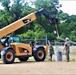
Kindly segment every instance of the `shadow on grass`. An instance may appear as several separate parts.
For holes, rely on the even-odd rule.
[[[13,63],[12,64],[12,65],[16,64],[21,64],[32,63],[36,63],[36,61],[26,61],[24,62],[16,61]],[[11,64],[4,64],[1,60],[0,65],[11,65]]]

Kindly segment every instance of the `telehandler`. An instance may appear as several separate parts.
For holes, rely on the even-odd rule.
[[[40,11],[34,12],[26,16],[11,24],[1,29],[0,30],[0,40],[1,38],[0,43],[0,54],[2,61],[6,64],[12,64],[14,62],[15,58],[17,58],[21,61],[27,61],[29,57],[33,56],[34,57],[36,61],[44,61],[46,56],[48,52],[48,44],[46,44],[46,48],[42,46],[35,46],[33,49],[31,44],[31,47],[30,44],[26,44],[22,43],[19,42],[19,37],[15,36],[10,36],[10,37],[6,35],[10,34],[20,28],[26,25],[35,20],[42,15],[43,15],[49,20],[51,24],[58,24],[59,22],[57,18],[52,18],[51,14],[49,14],[49,13],[46,9],[42,8],[43,9],[38,10]],[[2,38],[6,36],[7,36],[6,38]]]

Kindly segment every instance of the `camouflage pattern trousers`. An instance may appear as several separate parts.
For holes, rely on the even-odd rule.
[[[70,59],[69,52],[69,51],[66,51],[66,59],[68,63]]]

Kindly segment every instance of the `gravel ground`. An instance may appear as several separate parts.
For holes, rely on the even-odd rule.
[[[2,74],[3,75],[10,75],[8,74],[13,75],[49,75],[54,74],[52,75],[56,74],[54,75],[58,74],[62,75],[60,74],[67,75],[67,74],[70,75],[71,74],[72,75],[76,74],[76,62],[71,62],[73,61],[69,62],[63,61],[62,62],[58,62],[52,61],[53,62],[48,61],[40,62],[31,61],[23,62],[16,61],[12,64],[3,64],[2,60],[1,62],[0,60],[0,75]]]

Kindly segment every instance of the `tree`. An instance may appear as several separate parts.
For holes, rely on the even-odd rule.
[[[3,8],[4,6],[4,10],[0,10],[0,28],[1,28],[9,24],[13,21],[13,18],[10,13],[10,0],[1,0],[0,3],[1,1]]]
[[[0,28],[2,28],[5,27],[6,25],[9,25],[11,23],[15,21],[16,21],[21,18],[25,16],[28,14],[29,10],[31,11],[31,7],[28,6],[25,2],[23,2],[24,0],[13,0],[12,2],[13,2],[13,4],[11,4],[11,0],[1,0],[0,2],[1,2],[2,5],[4,8],[3,10],[0,10],[1,11],[0,14],[1,16],[0,16]],[[25,31],[25,27],[23,27],[16,31],[15,34],[20,34],[23,33]],[[26,9],[24,10],[25,7],[28,8],[29,10],[26,10]],[[26,11],[25,10],[26,10]]]
[[[45,8],[48,12],[49,10],[49,14],[52,14],[48,16],[56,17],[58,13],[58,11],[56,7],[59,3],[58,0],[37,0],[34,2],[35,8],[35,10],[39,10],[41,8]],[[48,32],[50,35],[52,33],[53,35],[53,31],[56,30],[55,26],[54,25],[50,25],[48,20],[43,16],[41,17],[37,20],[37,23],[39,23],[45,31],[46,33],[45,32],[46,36]],[[52,39],[52,37],[49,37],[49,39]],[[53,41],[55,39],[54,37]]]
[[[21,18],[27,15],[28,14],[29,14],[34,11],[41,9],[39,8],[44,8],[49,11],[49,15],[50,13],[52,17],[56,17],[56,16],[58,12],[56,6],[57,4],[58,6],[58,0],[37,0],[34,2],[35,8],[30,7],[28,3],[26,2],[22,2],[25,0],[13,0],[13,4],[9,4],[11,3],[11,0],[1,0],[1,2],[4,8],[4,10],[2,10],[1,15],[1,19],[0,17],[1,24],[0,22],[1,27],[5,26],[15,21],[16,21]],[[38,18],[38,20],[36,20],[28,25],[25,26],[16,31],[14,34],[22,34],[23,33],[25,35],[26,35],[27,38],[30,38],[28,37],[33,38],[35,37],[40,38],[41,37],[42,38],[46,36],[47,35],[50,37],[48,38],[54,40],[55,38],[54,39],[48,35],[51,34],[49,35],[54,36],[53,33],[54,30],[56,30],[55,26],[53,25],[50,26],[49,22],[44,16],[40,16],[42,17]],[[24,38],[25,36],[22,35]],[[24,33],[22,32],[26,32]],[[6,25],[3,25],[4,24]],[[30,33],[32,34],[29,34]],[[33,35],[35,36],[32,36]],[[30,37],[31,36],[33,37]]]
[[[59,19],[63,21],[69,18],[69,16],[66,12],[65,14],[61,9],[59,12]]]
[[[71,31],[70,40],[71,38],[71,40],[76,42],[76,31]]]
[[[69,40],[76,41],[75,36],[76,38],[75,30],[76,32],[76,15],[72,15],[70,16],[65,20],[67,21],[65,21],[59,25],[59,31],[60,37],[64,38],[65,37],[69,37],[71,39]]]
[[[33,21],[35,22],[31,24],[26,26],[26,28],[25,26],[26,31],[30,32],[28,31],[29,29],[33,31],[32,35],[33,34],[36,34],[34,36],[37,38],[44,38],[47,34],[50,40],[51,38],[52,40],[57,39],[54,37],[56,37],[53,33],[54,30],[56,30],[55,26],[51,25],[50,27],[49,21],[43,16],[42,16],[39,18],[35,21]],[[44,8],[49,11],[49,15],[50,13],[52,17],[56,17],[54,16],[56,15],[58,11],[57,12],[56,5],[58,4],[58,0],[37,0],[33,3],[35,6],[36,7],[31,9],[30,7],[29,9],[26,7],[24,7],[24,12],[23,13],[27,11],[27,10],[32,11],[37,11],[41,8]],[[27,34],[26,32],[25,36]],[[49,35],[50,33],[51,37]],[[28,34],[27,38],[29,36]],[[31,36],[30,38],[32,38]],[[26,5],[27,5],[27,4],[26,3]],[[26,8],[27,8],[27,9],[26,10]]]

